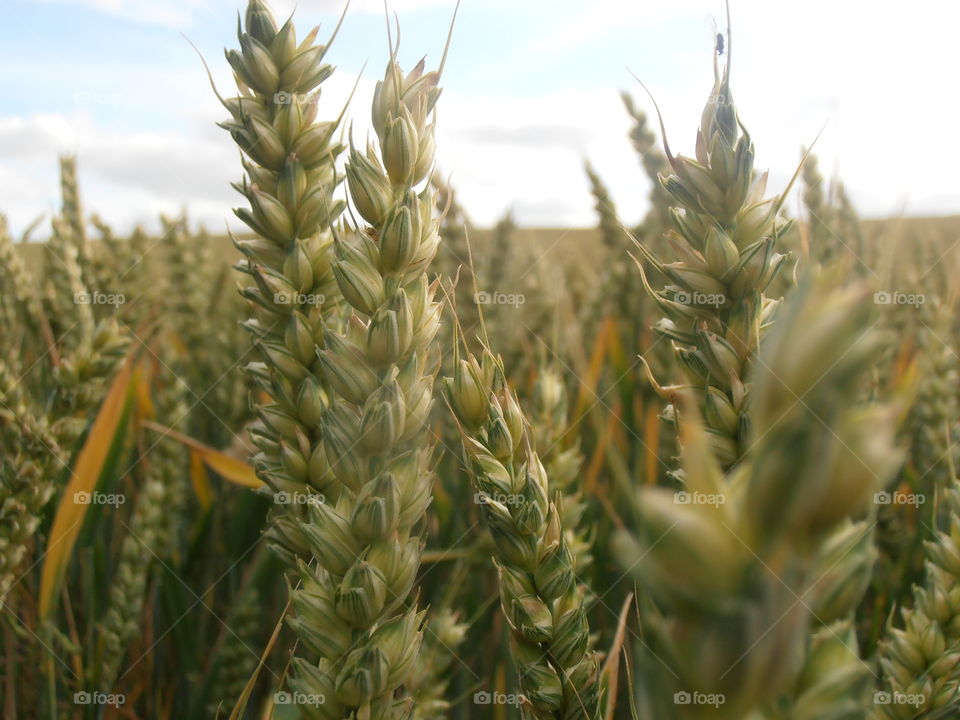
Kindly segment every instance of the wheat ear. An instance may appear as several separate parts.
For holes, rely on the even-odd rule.
[[[495,546],[495,561],[499,574],[502,610],[511,628],[511,650],[518,670],[520,687],[526,700],[524,711],[529,717],[548,719],[599,718],[598,657],[590,648],[589,628],[584,607],[583,591],[577,582],[575,557],[570,547],[560,492],[551,493],[547,474],[534,448],[528,425],[515,394],[507,388],[502,363],[486,351],[481,362],[471,355],[457,363],[454,376],[445,380],[448,399],[462,431],[465,459]]]

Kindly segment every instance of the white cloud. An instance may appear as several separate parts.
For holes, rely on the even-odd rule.
[[[278,17],[286,17],[296,9],[308,12],[341,13],[345,5],[345,0],[305,0],[301,2],[294,0],[277,0],[271,3]],[[388,5],[391,13],[402,13],[418,11],[441,7],[452,8],[456,6],[456,0],[389,0]],[[383,15],[384,11],[384,5],[383,0],[351,0],[349,13],[358,12]]]
[[[58,207],[57,155],[61,153],[77,153],[80,168],[81,190],[87,210],[98,213],[109,222],[125,229],[142,222],[153,224],[159,212],[175,212],[182,207],[199,208],[204,220],[222,225],[223,211],[230,200],[228,169],[236,158],[228,144],[214,142],[200,134],[192,136],[174,132],[152,133],[117,133],[95,125],[88,114],[77,112],[70,115],[44,115],[27,118],[0,118],[0,152],[6,160],[0,165],[0,194],[14,230],[21,229],[39,215],[51,215]],[[24,167],[34,167],[34,172],[24,174]]]
[[[937,23],[920,13],[892,15],[886,2],[876,3],[868,16],[845,4],[811,0],[812,5],[792,9],[746,0],[735,5],[734,91],[742,117],[756,142],[759,168],[771,168],[771,191],[780,191],[798,162],[800,151],[828,123],[816,150],[825,173],[836,169],[865,214],[960,212],[953,169],[944,160],[960,105],[956,94],[943,91],[943,70],[957,65],[960,51],[952,41],[951,7]],[[145,58],[98,69],[102,82],[79,89],[98,96],[86,106],[74,97],[78,80],[95,72],[79,62],[57,111],[0,117],[0,209],[10,214],[14,228],[25,226],[39,212],[51,212],[57,204],[56,153],[78,152],[86,206],[124,227],[185,205],[214,228],[221,228],[235,199],[227,183],[239,176],[238,156],[227,135],[213,126],[223,115],[187,45],[176,67],[153,65]],[[440,104],[438,124],[439,167],[455,184],[470,215],[480,224],[490,224],[512,207],[520,224],[589,225],[595,221],[581,161],[588,156],[610,187],[624,220],[631,223],[643,215],[648,186],[627,138],[628,120],[621,107],[617,87],[632,87],[641,107],[653,109],[622,66],[590,68],[596,79],[592,90],[572,84],[547,92],[532,84],[486,93],[449,81]],[[691,153],[695,130],[711,79],[709,38],[679,66],[666,68],[650,60],[659,48],[676,40],[697,46],[701,23],[714,3],[699,2],[679,11],[664,2],[646,28],[638,24],[636,44],[622,50],[626,58],[636,46],[641,62],[628,63],[649,85],[660,103],[674,152]],[[609,37],[611,21],[628,28],[650,9],[633,10],[602,0],[598,30],[585,29],[581,36],[533,35],[529,42],[543,52],[525,60],[524,77],[536,77],[537,62],[547,69],[559,53],[576,48],[595,31],[594,45]],[[362,143],[369,127],[367,116],[376,70],[369,67],[353,101],[354,135]],[[347,96],[356,78],[340,70],[324,89],[324,103],[331,116]],[[214,48],[204,47],[222,90],[229,89],[229,73]],[[493,75],[521,61],[509,52],[483,60]],[[121,0],[72,0],[92,3],[118,14],[133,5]],[[161,3],[189,15],[205,7],[200,0]],[[453,4],[451,0],[411,0],[397,9]],[[664,36],[662,23],[671,12],[686,17]],[[35,71],[60,78],[63,71],[48,62]],[[354,10],[373,9],[376,0],[354,0]],[[315,11],[335,4],[323,0],[300,5]],[[114,95],[122,102],[102,112]]]
[[[45,4],[56,5],[73,5],[85,7],[101,13],[150,25],[157,25],[180,28],[192,25],[198,11],[207,6],[205,0],[165,0],[144,2],[144,0],[42,0]]]
[[[41,0],[47,5],[70,5],[84,7],[100,13],[148,25],[155,25],[181,29],[193,26],[203,14],[209,11],[223,9],[234,11],[244,9],[247,0]],[[276,0],[268,3],[278,18],[285,18],[296,10],[305,13],[326,13],[339,14],[345,8],[346,0]],[[389,0],[390,11],[399,13],[412,12],[439,7],[454,7],[456,0]],[[382,0],[351,0],[350,13],[362,13],[383,14],[384,8]]]

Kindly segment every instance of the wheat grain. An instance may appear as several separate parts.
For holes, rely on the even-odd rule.
[[[873,677],[870,667],[859,657],[857,637],[852,622],[848,620],[820,628],[810,638],[806,661],[788,702],[779,702],[762,716],[767,720],[820,720],[827,717],[836,720],[857,720],[863,717],[864,709],[873,699],[872,688]]]

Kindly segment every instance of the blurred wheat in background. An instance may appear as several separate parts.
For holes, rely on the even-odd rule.
[[[250,0],[238,17],[236,47],[225,52],[236,90],[214,86],[209,101],[223,108],[222,141],[239,149],[237,231],[218,235],[184,214],[161,216],[159,231],[118,232],[87,208],[79,177],[84,157],[62,156],[59,210],[16,234],[0,219],[0,601],[0,706],[4,718],[307,718],[321,720],[537,719],[930,720],[960,717],[960,429],[957,222],[946,219],[862,220],[841,178],[825,176],[814,143],[770,181],[733,96],[737,78],[752,71],[737,64],[729,24],[713,37],[713,83],[690,138],[667,137],[652,96],[624,92],[623,155],[633,154],[648,183],[627,224],[598,165],[583,159],[597,220],[594,228],[527,229],[509,211],[492,228],[478,228],[445,166],[437,131],[457,97],[442,90],[448,53],[457,51],[456,11],[428,60],[388,15],[388,60],[368,108],[329,99],[343,24],[298,34],[293,18]]]

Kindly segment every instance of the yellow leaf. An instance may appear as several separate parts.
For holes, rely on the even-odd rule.
[[[90,503],[77,499],[90,496],[95,492],[109,457],[114,454],[123,435],[120,431],[130,407],[131,391],[132,362],[129,357],[112,383],[71,472],[71,477],[60,500],[51,528],[42,570],[39,604],[40,619],[46,619],[51,611]]]
[[[138,410],[141,418],[152,419],[156,416],[154,406],[150,392],[150,384],[152,380],[152,374],[146,370],[143,363],[138,363],[134,369],[133,381],[134,389]]]
[[[257,489],[265,484],[257,477],[252,467],[241,461],[169,428],[150,421],[144,421],[142,425],[165,435],[183,444],[200,457],[205,465],[229,481],[242,486]]]
[[[603,364],[617,330],[614,318],[608,315],[604,320],[592,351],[584,381],[581,385],[573,415],[575,419],[574,424],[580,420],[582,416],[588,409],[588,405],[593,405],[593,399],[597,397],[596,390],[600,375],[603,369]]]
[[[196,451],[190,451],[190,473],[191,481],[201,507],[205,510],[209,509],[212,503],[212,492],[209,483],[209,479],[201,456]]]

